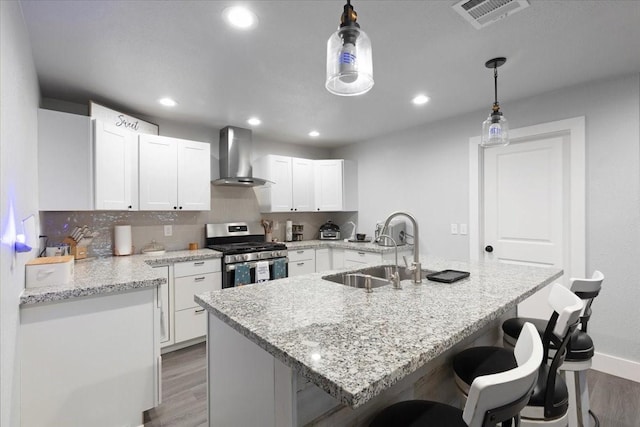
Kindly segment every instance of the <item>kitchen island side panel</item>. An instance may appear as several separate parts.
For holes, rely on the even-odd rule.
[[[21,414],[23,427],[58,426],[137,426],[142,424],[144,411],[150,409],[157,403],[159,383],[159,312],[156,287],[139,290],[74,299],[66,301],[22,306],[21,311],[22,357],[21,365],[22,381]]]

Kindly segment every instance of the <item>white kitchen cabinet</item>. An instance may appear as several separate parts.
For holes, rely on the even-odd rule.
[[[344,263],[345,267],[357,267],[363,264],[378,264],[382,262],[382,258],[381,254],[377,253],[354,250],[344,250]]]
[[[140,210],[210,210],[210,144],[161,136],[142,134],[139,137],[139,146],[140,164],[139,168],[140,182]]]
[[[391,261],[395,262],[395,251],[391,251],[384,253],[369,252],[361,250],[344,249],[344,267],[355,267],[355,268],[363,266],[367,264],[374,264],[372,265],[380,264],[386,261]],[[403,266],[403,256],[407,257],[408,261],[411,261],[412,251],[411,249],[399,247],[398,252],[398,263]]]
[[[91,122],[90,117],[43,109],[38,109],[38,175],[39,211],[85,211],[94,209],[93,166],[93,140]]]
[[[303,212],[313,210],[315,205],[314,192],[314,167],[313,160],[298,158],[292,158],[292,200],[293,210]]]
[[[115,293],[77,298],[49,303],[22,306],[20,310],[20,360],[21,372],[20,385],[21,427],[58,426],[139,426],[145,411],[160,404],[161,361],[159,340],[160,310],[156,287]]]
[[[293,277],[316,272],[316,249],[300,249],[289,251],[288,256],[289,260],[288,265],[288,276]]]
[[[94,138],[95,146],[94,150],[95,180],[95,210],[138,210],[138,149],[137,134],[111,124],[94,120]],[[73,174],[73,169],[71,168],[65,172]]]
[[[332,264],[332,269],[336,269],[343,268],[345,265],[345,258],[344,256],[345,250],[341,248],[332,248],[331,252]]]
[[[292,211],[307,212],[314,210],[313,183],[314,176],[313,169],[313,161],[309,159],[295,158],[276,155],[268,155],[255,161],[253,167],[253,175],[274,182],[263,186],[254,188],[262,212],[288,212]]]
[[[314,160],[315,211],[353,211],[357,210],[358,195],[357,192],[357,170],[355,162],[341,159],[333,160]]]
[[[331,257],[331,248],[322,248],[320,249],[316,249],[316,272],[321,272],[333,269],[332,268]]]
[[[194,301],[194,295],[222,288],[221,262],[218,258],[198,261],[182,262],[174,264],[174,306],[175,310],[174,325],[174,344],[206,336],[206,311]]]

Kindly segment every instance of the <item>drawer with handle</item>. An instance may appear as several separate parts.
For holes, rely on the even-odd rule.
[[[315,273],[315,260],[305,260],[303,261],[290,261],[288,265],[288,276],[293,277],[306,274]]]
[[[198,306],[194,299],[194,295],[214,290],[221,289],[221,274],[216,272],[217,273],[207,273],[184,277],[176,277],[174,282],[175,296],[175,311]]]
[[[377,253],[368,252],[351,250],[345,250],[344,255],[345,262],[357,263],[368,264],[377,264],[381,263],[382,259],[381,254]]]
[[[301,249],[299,250],[289,250],[288,252],[289,262],[292,263],[296,261],[313,260],[315,261],[315,249]]]
[[[208,273],[217,272],[221,271],[221,263],[220,259],[208,259],[204,260],[200,260],[187,262],[180,262],[174,264],[174,277],[180,277],[200,274],[204,273]]]

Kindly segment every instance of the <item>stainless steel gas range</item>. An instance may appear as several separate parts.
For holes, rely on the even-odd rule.
[[[206,247],[222,252],[222,287],[226,288],[263,281],[287,277],[288,273],[288,252],[285,244],[277,242],[266,242],[263,229],[259,223],[233,222],[234,223],[206,224],[205,228],[206,238]]]

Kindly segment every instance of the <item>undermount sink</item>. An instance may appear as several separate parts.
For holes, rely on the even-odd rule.
[[[391,276],[395,270],[394,265],[379,265],[351,271],[324,276],[323,275],[322,279],[349,286],[359,288],[366,288],[367,281],[370,280],[371,288],[375,288],[391,284]],[[398,269],[400,280],[413,280],[413,272],[402,265]],[[427,270],[422,270],[421,275],[423,279],[429,274],[433,273],[433,271]]]

